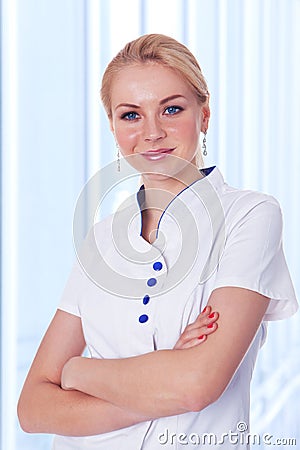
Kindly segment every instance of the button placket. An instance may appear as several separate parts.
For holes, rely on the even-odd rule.
[[[147,280],[147,286],[151,288],[157,284],[157,279],[153,277],[152,277]],[[163,268],[163,264],[159,261],[157,261],[152,265],[153,270],[158,271],[159,271]],[[142,314],[139,318],[139,322],[141,323],[145,323],[149,320],[149,316],[146,314]],[[150,296],[147,294],[144,295],[142,302],[143,300],[143,305],[148,305],[148,304],[150,301]]]

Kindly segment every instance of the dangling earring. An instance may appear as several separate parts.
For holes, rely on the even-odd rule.
[[[120,148],[118,143],[116,143],[117,151],[117,171],[120,172]]]
[[[204,156],[207,156],[206,138],[207,132],[206,130],[204,133],[204,136],[202,144],[202,152]]]

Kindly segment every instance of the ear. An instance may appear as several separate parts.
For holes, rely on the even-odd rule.
[[[204,105],[202,108],[202,121],[201,130],[202,132],[206,132],[208,128],[210,116],[210,109],[208,105]]]

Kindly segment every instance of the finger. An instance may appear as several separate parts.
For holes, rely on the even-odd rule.
[[[187,342],[182,342],[179,340],[176,344],[174,348],[175,349],[185,349],[193,347],[202,343],[207,339],[205,334],[202,335],[197,337],[186,341]]]
[[[205,324],[206,323],[207,327],[208,326],[213,323],[215,323],[219,318],[219,313],[215,311],[211,313],[207,316]]]
[[[190,344],[192,340],[198,339],[198,337],[203,335],[208,335],[212,333],[217,329],[217,325],[213,326],[214,322],[215,324],[219,317],[219,314],[216,312],[211,312],[211,307],[207,306],[198,316],[196,320],[192,323],[187,326],[179,338],[177,342],[174,347],[176,349],[186,348],[187,344],[192,346],[196,343]]]
[[[197,327],[202,324],[203,325],[205,324],[208,317],[211,313],[211,308],[210,306],[206,306],[204,309],[197,317],[193,322],[186,326],[184,332],[187,330],[193,329]]]
[[[199,336],[196,338],[190,340],[183,344],[180,348],[181,349],[185,349],[194,347],[199,345],[203,343],[207,340],[207,336],[204,334],[200,336]]]
[[[213,333],[217,330],[218,326],[217,322],[213,322],[209,324],[206,328],[205,334],[208,336],[209,335]]]
[[[207,311],[200,313],[196,320],[192,323],[188,325],[184,331],[184,332],[195,329],[199,327],[211,324],[213,322],[217,321],[219,317],[219,315],[216,311],[211,312],[211,308],[209,307]]]
[[[213,333],[217,328],[217,324],[214,320],[213,317],[210,321],[208,325],[200,326],[187,330],[181,335],[174,348],[181,348],[191,341],[198,339],[203,335],[208,335]]]
[[[207,325],[199,326],[184,332],[180,339],[184,343],[193,339],[195,339],[204,334],[204,335],[208,335],[214,332],[217,328],[217,323],[214,321],[217,319],[211,318]]]
[[[208,309],[200,313],[194,323],[194,324],[203,323],[208,324],[212,322],[213,321],[217,320],[219,316],[218,312],[214,311],[213,311],[211,307],[208,307]]]

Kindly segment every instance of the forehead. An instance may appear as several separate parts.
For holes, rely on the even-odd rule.
[[[141,63],[127,66],[121,69],[115,76],[112,82],[111,89],[111,93],[112,105],[121,101],[133,101],[134,97],[138,101],[149,99],[156,99],[160,100],[171,95],[177,94],[195,97],[194,93],[184,78],[174,70],[161,64],[157,63],[148,62],[143,64]]]

